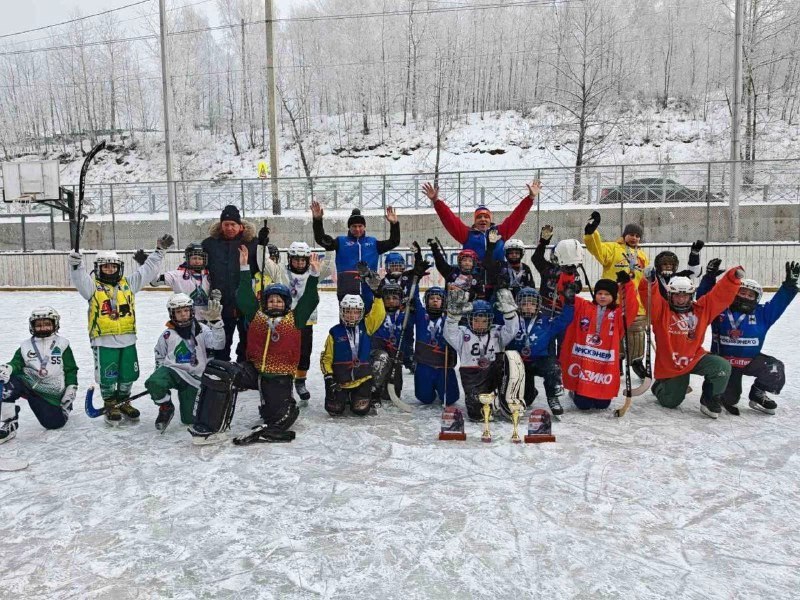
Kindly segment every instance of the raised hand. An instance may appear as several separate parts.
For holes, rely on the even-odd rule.
[[[249,264],[249,251],[246,245],[239,245],[239,260],[240,266],[245,266]]]
[[[488,241],[491,243],[496,243],[501,239],[501,235],[499,233],[496,229],[490,229],[488,233]]]
[[[601,221],[601,214],[597,211],[593,211],[590,216],[590,218],[587,222],[584,229],[585,235],[591,235],[595,232],[599,225]]]
[[[164,250],[168,249],[172,246],[174,242],[174,237],[168,233],[163,235],[157,240],[156,245],[157,249]]]
[[[721,259],[715,258],[709,261],[706,268],[706,275],[708,275],[716,278],[725,271],[721,267]]]
[[[312,253],[309,259],[309,267],[312,274],[319,276],[321,269],[322,264],[318,253]]]
[[[438,185],[436,186],[429,183],[425,183],[422,187],[423,193],[428,197],[432,204],[438,199],[438,195],[439,189]]]
[[[221,301],[222,296],[222,292],[218,289],[212,289],[209,294],[209,298],[210,300],[214,300]]]
[[[798,283],[798,279],[800,279],[800,263],[794,261],[790,261],[785,263],[786,275],[785,283],[797,287]]]
[[[258,233],[258,245],[265,246],[269,244],[270,236],[270,229],[267,225],[265,219],[264,224],[261,228]]]
[[[146,253],[143,249],[139,249],[133,254],[133,259],[136,263],[140,265],[144,265],[148,257],[148,253]]]
[[[697,240],[692,244],[690,252],[693,253],[699,253],[702,249],[703,248],[705,243],[701,240]]]
[[[623,285],[631,281],[630,274],[625,271],[618,271],[616,274],[616,280],[619,285]]]
[[[312,218],[317,219],[322,219],[324,213],[324,209],[322,205],[316,200],[312,200],[311,205]]]
[[[394,224],[398,222],[398,218],[394,208],[390,206],[386,208],[386,212],[385,217],[390,224]]]
[[[540,237],[546,241],[549,241],[552,237],[554,230],[553,226],[549,224],[545,224],[541,229]]]
[[[543,186],[540,180],[537,179],[526,185],[529,192],[529,197],[534,200],[540,193]]]
[[[495,308],[507,318],[510,318],[517,309],[517,305],[514,300],[512,292],[507,289],[500,289],[496,291],[496,297]]]
[[[74,270],[78,269],[82,265],[83,261],[82,255],[78,252],[73,250],[69,253],[68,258],[68,265]]]
[[[222,308],[220,300],[211,298],[208,303],[206,311],[206,319],[210,322],[220,321],[221,316],[222,312]]]

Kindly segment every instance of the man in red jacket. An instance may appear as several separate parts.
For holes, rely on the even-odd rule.
[[[721,401],[731,372],[730,364],[724,358],[710,354],[702,347],[708,325],[724,310],[729,306],[737,294],[745,271],[741,266],[729,270],[711,291],[696,301],[693,300],[695,285],[688,277],[673,277],[666,286],[667,298],[661,296],[658,282],[644,277],[640,283],[640,296],[647,293],[647,285],[653,286],[651,293],[651,320],[657,348],[654,373],[656,380],[651,389],[660,404],[668,408],[676,408],[684,401],[691,374],[703,376],[705,380],[712,388],[712,397],[702,395],[701,400],[701,412],[715,420],[722,411]]]
[[[522,224],[527,214],[533,205],[535,199],[540,193],[542,186],[540,180],[535,180],[527,186],[529,193],[503,222],[498,225],[493,224],[491,211],[485,206],[481,205],[476,208],[474,214],[474,222],[471,227],[462,222],[442,200],[438,198],[438,187],[428,183],[424,184],[422,189],[431,202],[444,227],[452,237],[466,249],[470,249],[476,252],[480,260],[484,259],[487,243],[488,232],[493,229],[497,230],[502,239],[495,245],[493,256],[498,261],[505,261],[504,241],[512,237]]]

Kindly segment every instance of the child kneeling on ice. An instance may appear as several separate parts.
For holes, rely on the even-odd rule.
[[[0,407],[0,444],[15,438],[18,425],[18,416],[20,409],[15,403],[18,398],[28,399],[29,406],[41,425],[47,429],[59,429],[66,424],[76,395],[78,370],[68,339],[58,335],[60,316],[52,307],[34,308],[29,318],[30,338],[23,341],[10,362],[0,366],[0,382],[2,386],[2,403]]]
[[[154,349],[156,369],[143,384],[160,410],[154,426],[160,431],[165,430],[174,415],[175,408],[169,391],[177,389],[180,409],[181,423],[191,426],[195,399],[200,386],[200,378],[209,359],[209,350],[222,349],[225,344],[225,334],[221,317],[221,305],[218,299],[210,299],[204,309],[204,316],[209,324],[200,323],[196,318],[193,301],[187,294],[179,293],[171,296],[167,303],[169,318],[165,330],[159,338]]]
[[[616,274],[616,282],[608,279],[599,279],[595,285],[593,301],[574,296],[574,314],[571,325],[567,328],[560,359],[564,388],[570,391],[570,397],[577,408],[583,410],[608,408],[612,400],[618,395],[620,383],[618,348],[627,327],[635,316],[640,305],[635,287],[629,274],[620,270]],[[617,302],[621,286],[622,302]]]

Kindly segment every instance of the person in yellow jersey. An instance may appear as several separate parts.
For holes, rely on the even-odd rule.
[[[131,276],[125,277],[123,260],[114,251],[98,251],[92,273],[87,273],[81,253],[74,251],[69,254],[70,278],[79,293],[89,303],[88,314],[89,335],[94,357],[95,380],[99,385],[105,408],[106,423],[112,426],[118,425],[124,417],[132,421],[138,421],[140,414],[128,401],[133,383],[140,376],[136,348],[136,315],[134,295],[158,275],[166,251],[173,243],[172,235],[166,234],[157,240],[157,248]]]

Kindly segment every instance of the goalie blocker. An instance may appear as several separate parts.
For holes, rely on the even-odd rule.
[[[237,387],[241,377],[241,367],[236,364],[221,360],[210,360],[201,378],[201,383],[194,407],[194,423],[188,429],[194,444],[205,444],[217,442],[220,434],[229,428],[235,409],[236,400],[238,393]]]

